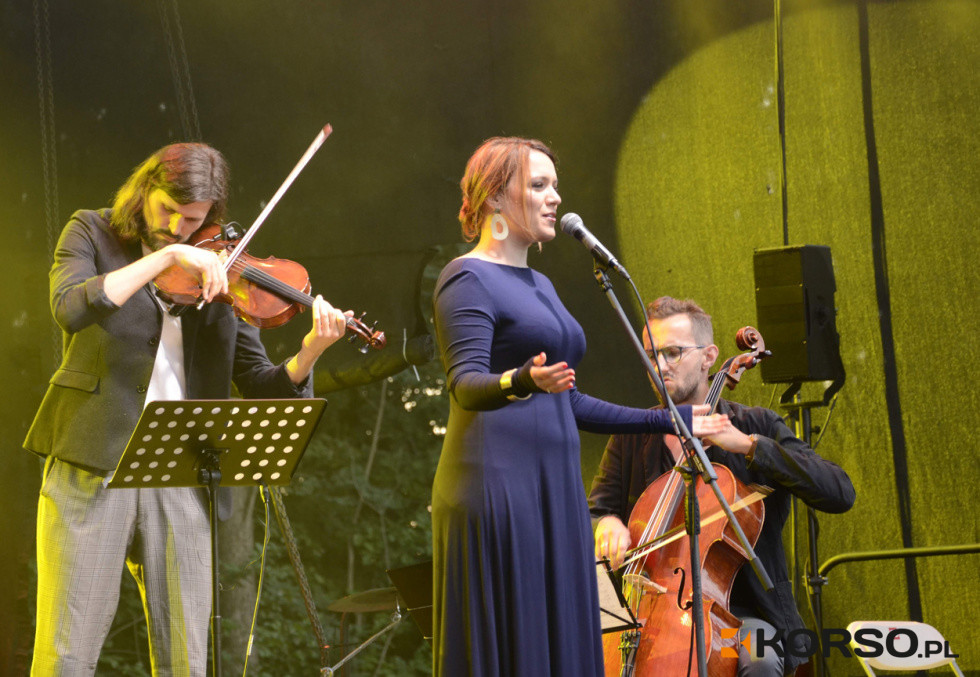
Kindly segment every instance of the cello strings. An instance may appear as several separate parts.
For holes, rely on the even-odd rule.
[[[680,474],[675,467],[653,511],[654,518],[649,521],[640,538],[640,542],[644,544],[636,549],[634,551],[663,537],[665,531],[668,514],[673,515],[680,498],[675,492],[679,489],[678,485],[682,480]],[[725,381],[724,368],[715,374],[705,401],[710,407],[710,414],[715,411]],[[634,558],[626,561],[630,563],[626,573],[635,574],[633,562],[638,561]],[[651,533],[657,534],[653,538],[649,537]]]
[[[655,507],[653,513],[656,517],[648,522],[640,538],[641,543],[652,542],[663,536],[665,523],[669,509],[670,498],[678,488],[678,484],[681,480],[680,474],[674,469],[665,488],[661,494]],[[711,414],[715,410],[725,380],[722,373],[724,369],[715,374],[705,403],[711,405]],[[636,560],[628,560],[627,574],[636,574],[635,568],[640,564],[635,564]],[[651,532],[658,535],[651,539]],[[718,378],[721,373],[722,377]]]

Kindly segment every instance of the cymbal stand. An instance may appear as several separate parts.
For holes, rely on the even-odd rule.
[[[370,637],[333,666],[321,668],[321,675],[327,677],[331,677],[337,673],[335,672],[356,655],[382,635],[394,628],[403,619],[400,607],[392,614],[390,623]]]

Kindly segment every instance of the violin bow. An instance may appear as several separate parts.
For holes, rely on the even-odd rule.
[[[245,251],[247,245],[257,232],[268,216],[282,197],[332,132],[332,126],[328,123],[320,131],[279,188],[229,255],[224,264],[225,271],[229,271],[241,252]]]

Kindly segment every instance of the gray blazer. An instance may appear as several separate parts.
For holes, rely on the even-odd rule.
[[[149,284],[120,306],[113,304],[104,293],[104,274],[128,265],[142,255],[139,243],[122,242],[108,226],[109,210],[76,212],[61,234],[50,275],[50,299],[53,316],[63,331],[63,360],[55,372],[24,443],[24,448],[43,456],[50,455],[103,475],[115,468],[142,411],[162,329],[162,313]],[[222,399],[230,397],[232,381],[244,397],[263,398],[312,397],[312,378],[295,387],[282,365],[272,365],[260,340],[258,330],[235,317],[231,306],[212,302],[199,311],[191,307],[182,316],[186,393],[189,399]]]

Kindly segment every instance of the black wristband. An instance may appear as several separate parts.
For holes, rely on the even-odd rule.
[[[513,378],[512,393],[520,398],[534,393],[541,393],[545,391],[536,385],[530,373],[533,362],[533,357],[527,361],[518,369]]]

